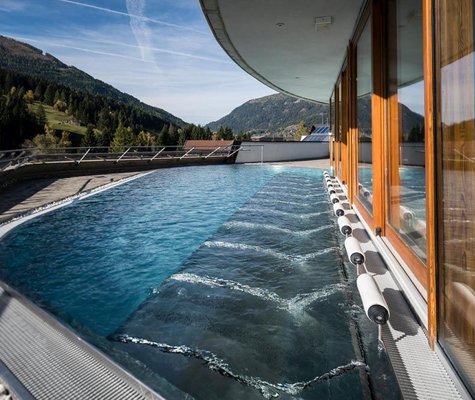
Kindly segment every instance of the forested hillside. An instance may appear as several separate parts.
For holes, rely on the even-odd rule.
[[[209,123],[207,126],[214,130],[221,126],[228,126],[235,132],[258,133],[270,132],[277,133],[283,132],[286,128],[298,125],[301,121],[308,127],[322,123],[322,117],[325,123],[328,117],[328,106],[324,104],[318,104],[298,99],[282,94],[277,94],[251,100],[234,109],[231,113],[216,121]]]
[[[131,106],[146,113],[178,126],[183,126],[184,122],[180,119],[162,109],[150,106],[142,102],[130,95],[122,92],[107,84],[90,76],[86,73],[72,66],[68,66],[48,53],[44,53],[39,49],[27,44],[0,35],[0,68],[5,70],[40,78],[45,82],[61,84],[74,90],[87,93],[91,95],[110,98],[120,102],[125,105]]]
[[[114,148],[134,145],[146,147],[181,144],[188,139],[210,139],[212,134],[209,128],[187,124],[167,112],[144,104],[131,96],[121,92],[73,67],[69,67],[50,55],[45,55],[34,47],[0,36],[0,149],[10,149],[22,146],[48,147],[89,146],[110,146]]]

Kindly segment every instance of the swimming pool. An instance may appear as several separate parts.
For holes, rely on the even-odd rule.
[[[375,328],[365,318],[355,291],[355,271],[343,258],[342,245],[322,183],[322,173],[318,170],[249,166],[214,166],[162,170],[28,222],[13,231],[0,242],[0,277],[56,315],[158,391],[171,398],[221,399],[288,398],[369,398],[400,398],[399,391],[384,352],[378,351]]]

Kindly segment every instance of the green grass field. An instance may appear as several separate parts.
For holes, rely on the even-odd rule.
[[[72,117],[64,112],[59,111],[48,105],[44,103],[41,103],[45,111],[47,121],[50,128],[56,130],[61,131],[65,131],[70,133],[70,139],[74,147],[80,146],[83,137],[86,131],[86,127],[77,125],[73,123],[71,123]],[[40,102],[36,101],[28,106],[30,111],[35,112],[36,109]]]
[[[49,125],[52,129],[70,132],[74,134],[84,135],[86,131],[86,127],[82,126],[78,126],[74,124],[68,123],[72,117],[65,113],[60,111],[56,110],[51,106],[41,103],[45,110],[47,120]],[[40,103],[36,101],[29,106],[33,112]]]

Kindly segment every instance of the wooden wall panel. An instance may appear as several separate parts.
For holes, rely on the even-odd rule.
[[[385,50],[385,30],[384,5],[382,0],[376,0],[373,2],[372,15],[372,71],[373,76],[372,115],[372,149],[373,171],[373,221],[374,227],[380,228],[383,235],[385,230],[385,171],[386,153],[384,143],[384,139],[386,135],[386,126],[385,72],[386,63]]]
[[[425,137],[426,141],[425,145],[426,191],[426,218],[427,258],[426,265],[427,269],[426,282],[428,310],[428,336],[429,344],[433,350],[437,339],[437,284],[436,231],[436,176],[434,116],[434,71],[433,56],[434,52],[433,45],[433,17],[432,0],[423,0],[423,44],[424,66],[424,77]]]

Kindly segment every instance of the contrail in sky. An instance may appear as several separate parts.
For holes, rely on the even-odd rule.
[[[145,8],[145,0],[126,0],[127,10],[130,16],[130,24],[131,28],[141,52],[142,57],[144,61],[154,61],[154,57],[153,53],[149,50],[151,46],[151,39],[150,41],[151,32],[147,25],[147,22],[143,19],[143,15]],[[139,15],[139,17],[135,17],[134,15]]]
[[[143,61],[151,63],[151,61],[146,61],[140,58],[120,54],[94,50],[85,48],[67,45],[60,44],[56,42],[52,42],[48,41],[32,39],[33,38],[20,37],[16,36],[15,39],[26,41],[49,45],[59,47],[72,49],[95,54],[104,55],[139,61]]]
[[[115,53],[101,51],[79,47],[72,45],[61,44],[56,41],[35,39],[27,37],[21,37],[14,34],[3,33],[11,37],[14,37],[18,40],[26,41],[54,46],[74,49],[90,53],[106,55],[128,59],[152,63],[152,61],[148,61],[141,58]],[[148,47],[145,49],[152,51],[200,60],[233,65],[230,61],[210,57],[202,56],[155,47]],[[81,41],[86,41],[96,43],[111,44],[115,46],[120,46],[132,48],[138,48],[140,46],[128,44],[121,42],[97,39],[80,38]],[[78,37],[59,36],[55,37],[51,37],[51,39],[57,39],[78,40]]]
[[[185,26],[171,23],[139,15],[130,14],[128,13],[115,10],[86,3],[70,0],[56,0],[58,1],[79,6],[93,9],[114,14],[119,15],[141,19],[145,21],[161,25],[172,27],[178,29],[190,31],[201,34],[205,35],[209,34],[207,32],[195,29]]]

